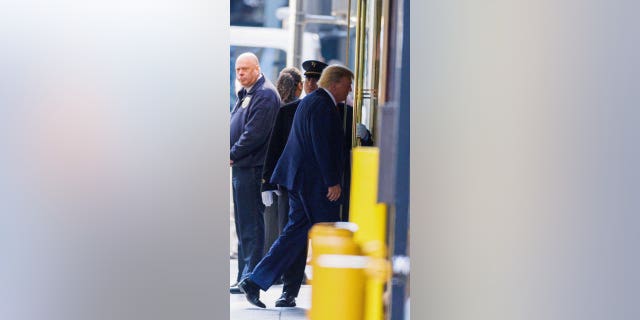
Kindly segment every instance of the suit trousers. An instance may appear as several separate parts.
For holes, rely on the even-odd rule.
[[[289,201],[288,192],[281,188],[280,190],[280,196],[274,196],[274,203],[270,206],[265,208],[264,221],[265,219],[265,254],[267,254],[272,245],[284,229],[288,221]],[[301,253],[292,265],[282,274],[283,291],[290,295],[297,296],[301,284],[304,278],[304,269],[306,265],[306,260],[307,256],[306,251]]]
[[[289,200],[288,191],[283,188],[279,188],[281,196],[277,196],[278,200],[278,218],[279,234],[283,231],[285,227],[288,222],[288,215],[290,206],[289,205]]]
[[[280,195],[273,195],[273,203],[271,206],[265,207],[264,215],[265,233],[264,253],[266,254],[286,225],[288,221],[289,201],[288,192],[284,189],[279,189]]]
[[[277,278],[286,273],[285,278],[295,279],[295,283],[285,283],[283,290],[292,295],[296,296],[300,288],[303,278],[308,246],[308,232],[313,224],[319,222],[334,222],[339,220],[339,203],[326,200],[326,193],[319,192],[306,194],[291,190],[288,195],[290,208],[289,215],[289,220],[283,231],[267,253],[254,269],[249,278],[265,291],[274,283]]]
[[[271,246],[275,241],[279,235],[282,229],[278,225],[278,207],[280,200],[276,195],[273,195],[273,202],[271,206],[266,206],[264,212],[263,219],[264,217],[265,238],[263,250],[264,254],[266,254]]]
[[[236,231],[238,240],[238,267],[237,282],[246,277],[254,268],[263,256],[264,237],[264,224],[263,220],[264,206],[262,202],[260,189],[261,181],[262,166],[257,167],[232,167],[233,202],[234,206],[234,215]]]

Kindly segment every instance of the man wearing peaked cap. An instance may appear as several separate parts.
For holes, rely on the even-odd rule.
[[[304,73],[305,79],[304,84],[304,88],[305,94],[309,94],[318,88],[317,82],[321,76],[322,72],[328,65],[323,62],[315,60],[307,60],[303,62],[302,66],[305,71]]]

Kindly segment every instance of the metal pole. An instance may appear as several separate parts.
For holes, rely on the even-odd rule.
[[[364,73],[365,47],[364,48],[366,34],[365,30],[366,24],[366,11],[367,7],[366,0],[359,0],[357,6],[356,44],[355,61],[355,91],[353,111],[352,140],[352,146],[357,146],[356,131],[356,123],[360,122],[360,117],[362,105],[364,80],[363,81]]]
[[[380,46],[381,40],[381,31],[382,9],[382,0],[376,0],[373,7],[374,11],[374,30],[376,31],[371,33],[372,40],[371,46],[371,59],[372,66],[371,73],[372,71],[370,89],[370,102],[368,122],[371,133],[375,138],[376,134],[376,123],[379,99],[378,92],[379,94],[380,64],[380,56],[381,50]]]
[[[301,55],[305,21],[305,15],[303,9],[303,0],[290,0],[289,3],[290,12],[289,17],[290,39],[290,52],[292,52],[291,56],[287,56],[287,65],[299,68],[302,61]]]
[[[351,35],[350,37],[351,31],[351,10],[352,4],[351,0],[348,0],[347,19],[346,17],[347,23],[347,30],[346,47],[345,62],[345,66],[349,66],[350,43]]]
[[[306,14],[305,16],[304,14],[304,19],[305,23],[331,24],[332,25],[347,25],[350,23],[349,22],[334,16],[314,15],[310,14]]]

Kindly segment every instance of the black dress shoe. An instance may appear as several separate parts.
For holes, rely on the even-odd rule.
[[[260,288],[252,281],[248,278],[247,278],[238,283],[238,286],[242,291],[245,295],[246,299],[252,304],[258,307],[262,308],[266,308],[265,304],[259,300],[259,293]]]
[[[296,297],[292,295],[290,295],[286,292],[283,292],[280,298],[276,301],[275,306],[278,307],[295,307],[296,305],[295,299]]]
[[[230,294],[242,294],[242,292],[238,286],[238,284],[236,283],[230,286]]]

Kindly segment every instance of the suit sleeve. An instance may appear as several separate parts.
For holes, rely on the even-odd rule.
[[[269,94],[254,95],[251,107],[253,109],[249,112],[248,119],[245,125],[245,129],[236,143],[230,148],[230,159],[235,161],[244,157],[250,154],[255,150],[264,144],[269,137],[272,128],[275,115],[279,106],[277,95],[269,93]]]
[[[329,125],[335,121],[339,121],[337,117],[333,117],[329,108],[323,106],[310,118],[310,130],[312,150],[316,161],[319,166],[323,181],[328,187],[336,185],[340,183],[340,176],[338,168],[336,166],[336,160],[339,155],[335,154],[335,148],[332,147],[330,137],[334,134],[330,131],[337,126]]]

